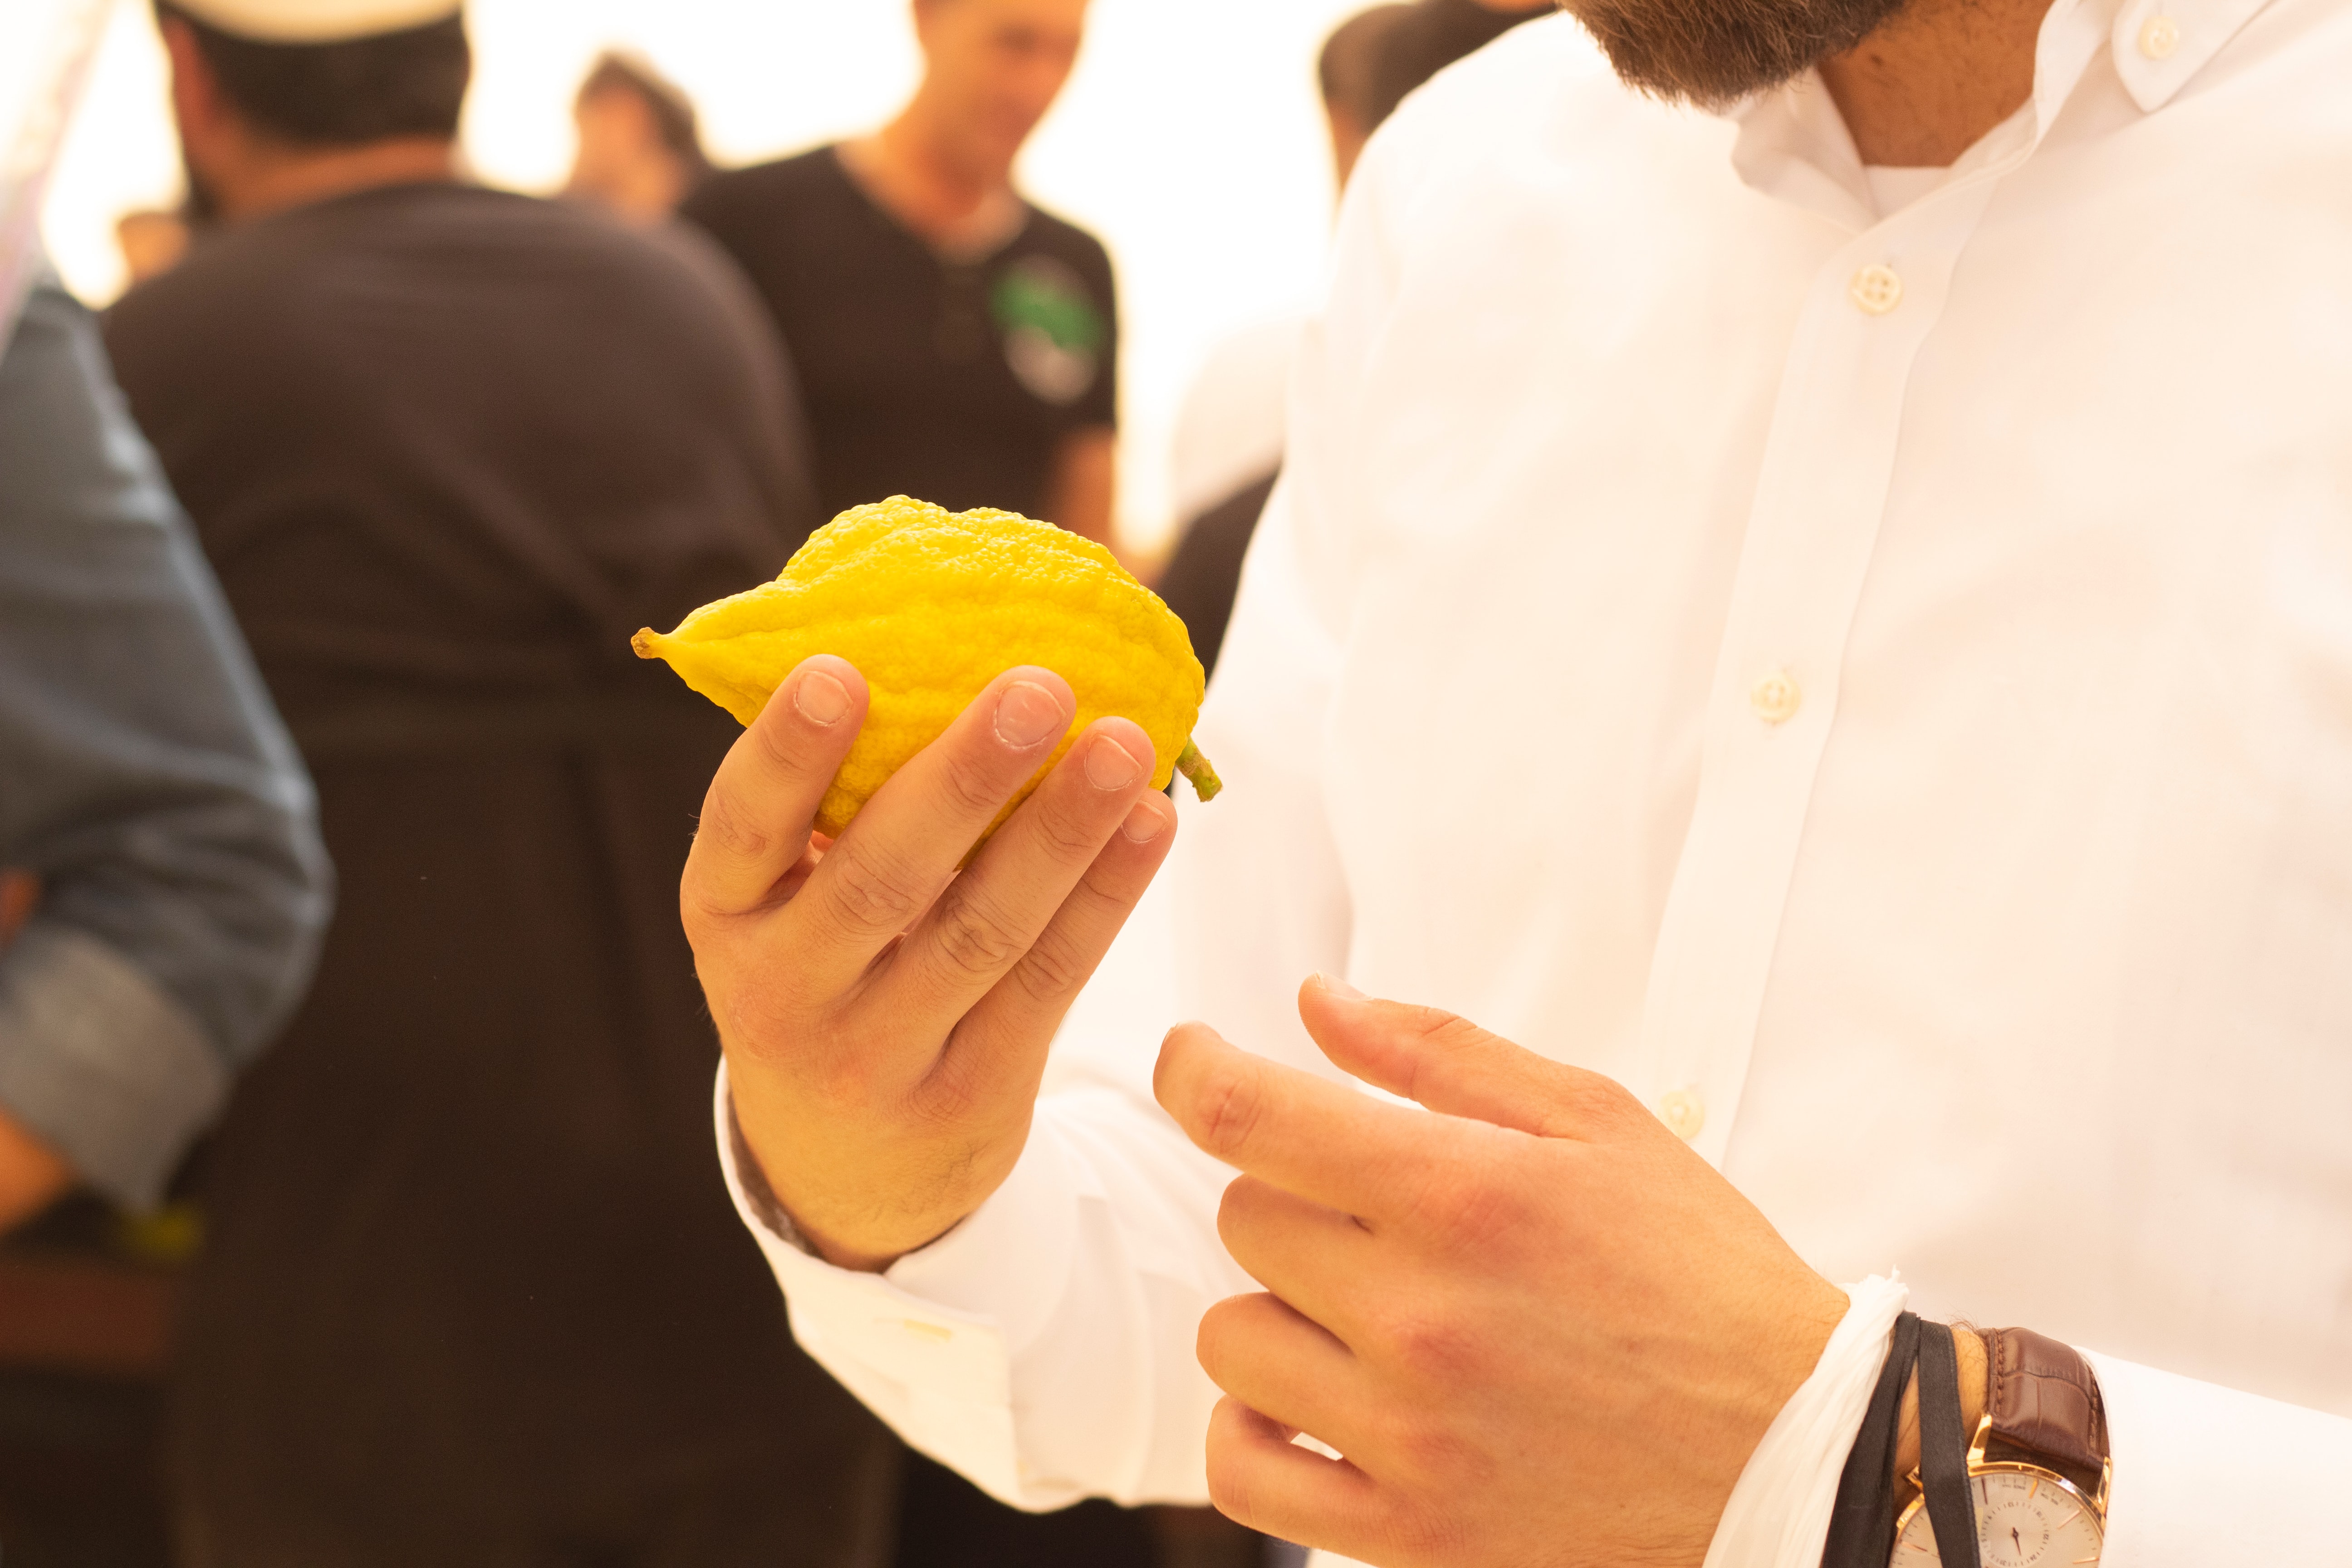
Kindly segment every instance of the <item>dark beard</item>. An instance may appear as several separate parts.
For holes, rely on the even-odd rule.
[[[1562,6],[1579,17],[1602,47],[1618,76],[1631,85],[1666,100],[1719,109],[1759,89],[1787,82],[1829,57],[1852,47],[1906,5],[1907,0],[1561,0]]]

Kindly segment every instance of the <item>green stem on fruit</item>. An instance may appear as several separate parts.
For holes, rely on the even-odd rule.
[[[1176,768],[1192,784],[1198,799],[1204,803],[1213,799],[1223,788],[1222,782],[1209,761],[1189,739],[1176,762]]]

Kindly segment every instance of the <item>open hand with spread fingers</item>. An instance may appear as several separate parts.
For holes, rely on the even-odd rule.
[[[681,912],[727,1058],[738,1122],[770,1188],[812,1245],[840,1266],[877,1269],[939,1236],[978,1205],[1009,1173],[1024,1141],[1048,1044],[1060,1020],[1166,855],[1176,826],[1173,805],[1151,788],[1153,744],[1139,726],[1120,718],[1096,721],[964,869],[958,867],[1003,806],[1063,742],[1077,707],[1066,681],[1042,668],[1009,669],[983,690],[940,737],[890,777],[835,842],[812,837],[817,806],[866,717],[867,686],[845,659],[820,655],[799,665],[731,750],[711,784],[681,887]]]
[[[1301,988],[1300,1015],[1326,1055],[1349,1072],[1427,1107],[1405,1108],[1236,1050],[1202,1024],[1181,1026],[1162,1045],[1157,1095],[1198,1146],[1244,1172],[1226,1190],[1219,1227],[1232,1256],[1266,1289],[1212,1308],[1199,1331],[1201,1363],[1225,1393],[1209,1435],[1210,1489],[1220,1508],[1253,1528],[1389,1567],[1700,1564],[1735,1481],[1774,1415],[1810,1373],[1848,1304],[1843,1293],[1807,1267],[1738,1192],[1614,1081],[1540,1058],[1447,1013],[1363,997],[1320,977]],[[1303,1432],[1345,1457],[1336,1460],[1291,1441]]]

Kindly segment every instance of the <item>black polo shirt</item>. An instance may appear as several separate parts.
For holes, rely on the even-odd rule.
[[[1023,226],[993,253],[968,258],[945,258],[873,203],[831,148],[713,177],[681,209],[734,256],[773,312],[803,382],[821,501],[828,513],[902,492],[957,510],[987,505],[1045,517],[1056,449],[1071,432],[1116,425],[1117,323],[1111,264],[1102,244],[1075,226],[1025,205]]]

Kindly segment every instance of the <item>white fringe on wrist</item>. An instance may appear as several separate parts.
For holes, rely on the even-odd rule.
[[[1830,1339],[1814,1370],[1775,1418],[1748,1462],[1728,1501],[1705,1561],[1705,1568],[1819,1568],[1842,1472],[1890,1348],[1893,1325],[1907,1302],[1908,1289],[1897,1275],[1846,1286],[1850,1308]]]

